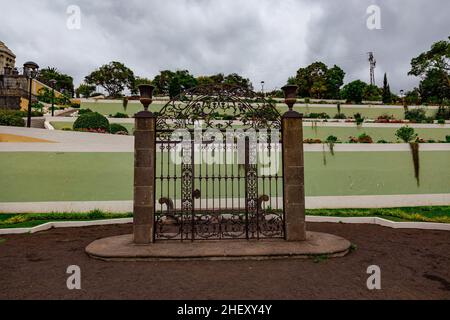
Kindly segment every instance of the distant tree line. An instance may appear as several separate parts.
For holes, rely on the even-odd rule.
[[[450,57],[450,39],[434,43],[430,50],[412,59],[409,75],[422,78],[419,87],[407,92],[403,98],[392,94],[387,74],[384,74],[383,87],[368,84],[361,80],[356,80],[344,85],[345,73],[343,69],[336,65],[330,67],[319,61],[298,69],[296,75],[288,79],[287,83],[299,86],[299,97],[319,99],[344,99],[349,102],[360,103],[364,100],[371,101],[381,101],[386,104],[402,101],[408,104],[432,103],[442,105],[449,105],[450,97],[449,65]],[[114,61],[102,66],[85,77],[84,82],[74,91],[73,86],[73,79],[66,75],[60,74],[54,69],[48,68],[43,73],[44,82],[53,78],[57,79],[59,88],[65,88],[70,92],[75,92],[77,96],[88,97],[94,94],[97,86],[102,87],[110,97],[121,97],[126,88],[133,95],[138,95],[138,85],[151,82],[155,87],[155,95],[162,95],[174,98],[184,90],[203,85],[214,84],[229,84],[238,85],[253,91],[253,85],[249,79],[236,73],[226,75],[221,73],[213,75],[205,75],[196,77],[187,70],[163,70],[152,79],[138,77],[134,75],[133,71],[122,63]],[[282,97],[282,93],[279,89],[268,94],[272,96]]]

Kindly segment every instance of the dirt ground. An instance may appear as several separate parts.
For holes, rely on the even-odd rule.
[[[413,230],[396,230],[368,225],[320,224],[308,224],[308,230],[332,233],[346,238],[357,245],[357,250],[346,257],[337,259],[307,260],[241,261],[149,262],[104,262],[90,259],[83,250],[91,242],[99,238],[130,233],[132,229],[131,225],[64,229],[58,229],[31,235],[0,236],[0,254],[0,299],[234,299],[422,299],[450,299],[450,232]],[[77,265],[81,267],[82,291],[69,291],[66,286],[67,275],[66,270],[69,265]],[[381,267],[382,291],[368,291],[366,283],[368,277],[367,268],[373,264]]]

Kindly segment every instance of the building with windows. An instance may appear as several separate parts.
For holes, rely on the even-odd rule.
[[[15,67],[15,63],[16,57],[14,53],[1,41],[0,42],[0,73],[4,73],[5,68],[9,68],[13,69]]]

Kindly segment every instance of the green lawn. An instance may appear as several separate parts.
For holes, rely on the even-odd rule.
[[[371,136],[375,142],[382,140],[395,143],[397,140],[395,134],[398,128],[373,128],[359,127],[355,125],[351,127],[304,127],[304,135],[305,139],[319,139],[324,140],[331,135],[336,136],[342,142],[348,142],[350,136],[357,137],[362,134],[365,133]],[[415,129],[416,133],[418,133],[420,138],[426,140],[445,141],[447,135],[450,135],[450,128],[437,128]],[[51,122],[52,126],[57,130],[62,130],[66,128],[72,129],[73,125],[73,122]],[[131,135],[134,130],[134,124],[127,124],[122,124],[128,131]]]
[[[143,110],[142,104],[138,103],[129,103],[125,112],[123,108],[122,102],[114,103],[105,103],[100,101],[98,102],[83,102],[81,106],[82,109],[91,109],[92,111],[100,113],[107,116],[111,114],[113,115],[119,112],[122,113],[126,113],[130,116],[132,116],[138,112]],[[160,111],[164,104],[159,103],[159,104],[155,103],[151,105],[151,111]]]
[[[373,209],[334,209],[306,210],[306,214],[312,216],[347,217],[378,217],[387,219],[393,221],[403,221],[410,222],[412,221],[425,222],[450,223],[450,206],[443,207],[425,207],[403,208]],[[89,213],[57,213],[35,214],[0,214],[0,229],[9,228],[29,228],[49,222],[66,221],[87,221],[111,219],[124,218],[130,218],[134,215],[132,213],[116,214],[105,213],[100,211],[93,211]],[[0,244],[2,243],[2,239],[0,239]]]
[[[348,117],[353,117],[355,113],[359,113],[364,117],[371,119],[375,119],[384,114],[392,115],[397,119],[404,119],[404,112],[403,108],[390,109],[384,108],[381,106],[374,106],[369,108],[365,108],[349,106],[343,106],[340,111]],[[98,102],[83,102],[81,108],[86,109],[88,108],[99,113],[106,115],[114,114],[118,112],[124,113],[122,102],[112,103],[105,103],[100,101]],[[297,105],[293,108],[297,111],[305,114],[316,113],[327,113],[332,119],[338,112],[336,106],[319,107],[303,105]],[[127,109],[126,113],[131,116],[143,109],[141,104],[137,103],[129,103]],[[160,102],[151,105],[150,109],[157,112],[160,111],[164,104]],[[281,104],[277,104],[277,108],[281,114],[288,110],[287,106]],[[432,116],[436,114],[437,110],[427,110],[427,116]]]
[[[364,133],[368,134],[376,142],[380,140],[385,140],[394,143],[398,141],[398,140],[395,134],[398,128],[377,128],[359,127],[355,125],[354,127],[304,127],[304,133],[305,139],[311,138],[324,140],[331,135],[336,136],[342,142],[348,142],[350,136],[357,137]],[[419,135],[419,137],[425,140],[445,141],[447,135],[450,135],[450,128],[429,128],[431,129],[414,128],[415,132]]]
[[[133,153],[8,153],[2,152],[0,156],[0,182],[0,202],[67,201],[97,201],[132,200],[133,174]],[[327,163],[325,167],[322,152],[312,153],[307,152],[305,158],[306,176],[306,196],[369,195],[421,194],[450,193],[450,152],[421,152],[421,185],[417,186],[410,152],[352,152],[336,153],[335,157],[327,153]]]

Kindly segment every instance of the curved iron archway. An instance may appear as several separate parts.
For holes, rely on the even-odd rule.
[[[273,103],[267,100],[257,93],[244,87],[224,84],[217,84],[213,85],[200,86],[186,90],[166,104],[161,111],[156,113],[157,117],[157,130],[172,130],[180,128],[189,128],[193,126],[195,121],[204,121],[204,126],[208,128],[225,129],[237,125],[243,128],[266,129],[281,129],[281,115],[278,111]]]

